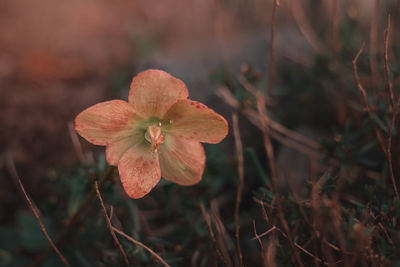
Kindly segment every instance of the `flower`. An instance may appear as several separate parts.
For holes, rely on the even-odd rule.
[[[184,186],[193,185],[200,181],[204,170],[206,157],[201,142],[216,144],[225,138],[228,132],[228,126],[227,121],[213,110],[198,102],[189,100],[187,88],[182,81],[161,70],[147,70],[134,77],[130,87],[128,102],[121,100],[113,100],[99,103],[81,112],[75,119],[75,130],[88,141],[96,145],[106,146],[106,159],[109,164],[118,168],[122,184],[127,194],[132,198],[140,198],[146,195],[159,181],[161,176],[167,180]]]

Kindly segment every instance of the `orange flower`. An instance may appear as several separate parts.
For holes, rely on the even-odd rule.
[[[126,192],[131,198],[140,198],[146,195],[159,181],[161,177],[180,185],[193,185],[200,181],[204,170],[206,157],[201,142],[216,144],[224,139],[228,132],[228,123],[223,117],[199,102],[189,100],[187,88],[182,81],[161,70],[147,70],[134,77],[130,89],[128,102],[120,100],[113,100],[97,104],[81,112],[75,119],[75,130],[84,138],[93,144],[106,146],[106,159],[109,164],[118,167],[121,181]]]

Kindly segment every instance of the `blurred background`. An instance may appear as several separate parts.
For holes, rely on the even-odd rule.
[[[137,1],[72,0],[64,2],[46,0],[39,1],[0,1],[0,181],[0,264],[16,265],[30,263],[47,245],[41,234],[30,215],[18,186],[10,175],[6,159],[12,156],[26,189],[44,214],[56,236],[68,214],[72,214],[90,188],[88,173],[100,173],[105,167],[102,149],[79,139],[85,160],[80,157],[71,123],[80,111],[98,102],[118,98],[127,99],[131,78],[139,72],[151,68],[162,69],[187,83],[191,99],[200,101],[222,114],[231,122],[231,112],[254,107],[254,99],[246,93],[239,78],[244,76],[251,85],[267,94],[268,90],[270,63],[275,64],[274,87],[267,109],[271,117],[283,125],[313,140],[322,147],[318,152],[325,156],[332,157],[347,166],[361,166],[370,177],[387,177],[388,169],[373,132],[368,125],[361,95],[354,80],[352,61],[362,44],[366,42],[365,51],[359,62],[360,76],[371,96],[379,117],[375,123],[387,132],[390,123],[384,74],[384,34],[390,12],[392,24],[389,47],[394,89],[399,87],[399,21],[400,1],[360,0],[280,0],[276,12],[273,60],[271,61],[271,26],[274,0],[195,0]],[[208,235],[194,196],[201,196],[206,203],[215,197],[233,211],[236,186],[236,161],[234,140],[231,134],[221,145],[206,147],[208,162],[203,184],[190,189],[178,188],[168,183],[151,192],[165,197],[149,196],[129,211],[137,214],[144,209],[142,217],[154,219],[135,229],[135,233],[164,254],[174,250],[171,262],[179,266],[209,266],[213,260],[205,261],[192,258],[194,252],[205,256],[213,244],[208,240],[204,250],[195,246]],[[245,153],[245,183],[243,205],[249,208],[243,216],[246,242],[252,238],[252,218],[262,216],[252,200],[254,192],[269,179],[267,159],[263,149],[262,133],[245,116],[239,115],[240,127]],[[165,237],[173,234],[180,224],[170,226],[167,221],[174,213],[157,217],[167,198],[175,191],[193,200],[194,212],[188,220],[200,224],[200,236],[184,243],[167,244]],[[299,194],[307,195],[306,179],[321,170],[312,169],[310,156],[278,143],[274,143],[282,189],[287,187],[285,180],[290,176]],[[112,265],[117,262],[118,253],[111,241],[107,249],[96,247],[87,256],[84,251],[67,253],[77,266],[98,266],[107,261]],[[258,246],[254,243],[245,247],[248,263],[261,266]],[[129,199],[110,196],[123,194],[116,179],[107,191],[113,205]],[[215,93],[222,89],[227,89],[240,104],[236,109]],[[226,221],[229,234],[233,231],[232,213],[227,213]],[[158,235],[148,229],[161,226],[166,232]],[[153,266],[142,257],[139,266]],[[398,170],[399,157],[394,157],[395,174]],[[127,217],[126,208],[121,206],[121,218]],[[181,216],[186,209],[175,203]],[[361,190],[354,173],[352,183]],[[103,224],[103,236],[108,238],[106,228]],[[186,243],[192,253],[183,251]],[[133,216],[133,225],[141,224]],[[70,211],[61,215],[63,207]],[[60,193],[65,185],[66,193]],[[393,153],[400,150],[395,146]],[[357,154],[361,148],[364,154]]]

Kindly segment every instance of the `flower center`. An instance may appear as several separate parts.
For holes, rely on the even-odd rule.
[[[157,152],[159,151],[159,147],[163,142],[164,144],[165,139],[164,135],[162,133],[161,129],[161,125],[152,125],[148,127],[146,132],[145,134],[145,138],[148,142],[152,144],[152,150],[153,152]]]

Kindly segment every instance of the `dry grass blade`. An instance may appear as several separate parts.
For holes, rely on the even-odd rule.
[[[275,258],[276,258],[276,248],[275,239],[270,238],[267,248],[267,253],[264,265],[270,267],[276,267],[277,265]]]
[[[320,263],[322,263],[327,266],[330,266],[330,264],[321,260],[321,259],[316,256],[310,252],[302,246],[295,242],[293,242],[295,247],[297,248],[306,254],[311,257],[316,261]],[[286,238],[290,242],[289,238],[281,229],[277,228],[275,229],[282,234],[282,236]]]
[[[207,213],[203,204],[204,203],[200,203],[200,207],[202,214],[202,216],[206,224],[206,226],[212,241],[217,254],[219,258],[225,262],[226,265],[227,263],[221,251],[220,250],[217,242],[211,225],[210,218],[209,214]]]
[[[69,122],[68,125],[69,132],[74,148],[76,154],[80,162],[84,162],[85,160],[85,159],[82,147],[79,141],[79,139],[77,135],[75,129],[74,131],[74,126],[72,122]]]
[[[303,7],[304,6],[304,2],[299,0],[290,0],[289,3],[290,9],[297,24],[301,32],[314,50],[317,54],[324,54],[326,51],[326,49],[322,44],[312,26],[305,11]]]
[[[370,51],[369,49],[370,55],[370,66],[371,72],[373,89],[374,87],[376,93],[378,90],[379,79],[379,75],[377,59],[378,43],[377,39],[378,33],[378,28],[379,4],[380,0],[375,0],[370,26]]]
[[[396,117],[398,110],[398,106],[395,102],[395,98],[393,88],[393,84],[390,78],[389,55],[388,56],[389,44],[389,40],[391,32],[390,15],[388,17],[388,25],[385,31],[385,42],[384,40],[385,47],[384,51],[385,71],[385,76],[387,81],[389,92],[390,100],[392,108],[392,116],[388,134],[387,146],[386,151],[389,167],[392,185],[396,196],[400,201],[400,199],[397,186],[393,168],[392,155],[391,149],[392,143],[392,138],[393,128],[396,121]]]
[[[142,243],[136,240],[122,231],[114,227],[112,227],[112,230],[120,235],[121,235],[133,243],[143,248],[153,255],[153,256],[161,262],[164,266],[169,267],[171,266],[163,260],[158,254],[148,247]]]
[[[114,232],[112,228],[112,224],[108,215],[107,214],[106,208],[105,206],[99,190],[97,181],[95,181],[94,185],[97,196],[99,200],[99,202],[102,208],[103,214],[107,223],[107,225],[109,229],[113,239],[115,243],[119,249],[123,257],[126,266],[130,266],[128,258],[123,248]]]
[[[269,73],[268,90],[270,97],[273,93],[274,86],[275,80],[275,55],[274,51],[275,45],[275,30],[276,18],[277,8],[279,5],[279,1],[277,0],[273,0],[273,8],[271,22],[270,43],[270,52]]]
[[[233,243],[227,231],[221,218],[221,217],[219,209],[219,204],[217,199],[213,199],[210,204],[210,214],[215,227],[217,233],[216,237],[217,243],[226,263],[226,266],[233,266],[233,263],[230,256],[228,248],[233,246]]]
[[[240,266],[244,266],[243,263],[243,256],[240,244],[240,240],[239,211],[242,192],[243,188],[244,176],[244,167],[243,150],[240,133],[238,119],[236,112],[232,116],[233,128],[235,143],[237,156],[238,168],[238,184],[236,197],[235,210],[234,221],[235,219],[235,233],[237,249],[239,257]]]
[[[365,43],[364,42],[357,54],[353,60],[353,72],[356,83],[359,89],[362,94],[365,107],[372,123],[378,140],[382,150],[385,154],[386,153],[386,149],[384,140],[381,133],[378,128],[376,124],[374,122],[371,109],[369,105],[367,92],[366,91],[360,80],[358,72],[357,63],[359,57],[363,52],[365,47]]]
[[[264,253],[264,249],[263,244],[261,240],[259,235],[257,233],[255,221],[253,219],[253,227],[255,238],[251,239],[253,240],[257,239],[258,242],[260,246],[261,252],[261,258],[263,262],[264,267],[268,267],[268,265],[266,265],[266,263]]]
[[[273,226],[268,230],[259,235],[257,235],[251,240],[253,240],[266,236],[275,230],[276,230],[276,226]]]
[[[43,234],[47,240],[54,251],[58,256],[65,266],[71,267],[71,266],[67,260],[56,246],[48,234],[46,229],[40,218],[38,210],[36,209],[34,204],[30,198],[23,185],[16,170],[15,165],[13,160],[10,156],[8,159],[8,166],[10,173],[13,177],[13,178],[17,180],[21,190],[22,191],[24,195],[28,205],[37,221],[38,221],[40,228]]]
[[[304,147],[306,150],[310,148],[316,150],[320,149],[320,145],[315,141],[294,131],[287,128],[271,119],[267,116],[265,119],[268,121],[268,125],[271,129],[271,136],[275,139],[279,137],[275,137],[281,134],[287,136],[300,144],[297,145]],[[235,99],[230,91],[226,87],[218,88],[217,94],[220,98],[224,100],[227,104],[236,109],[240,108],[239,102]],[[249,121],[261,130],[262,128],[262,124],[260,120],[258,112],[248,109],[241,109],[242,113],[249,119]],[[259,92],[248,83],[243,77],[239,77],[240,82],[246,90],[253,94],[257,98],[262,97],[264,102],[268,104],[269,99],[263,94]],[[297,150],[299,148],[293,148]]]
[[[277,170],[276,161],[274,152],[274,148],[271,140],[270,133],[270,128],[268,124],[268,118],[265,111],[265,103],[263,98],[258,96],[257,101],[257,109],[262,127],[263,138],[264,140],[264,145],[268,160],[269,167],[270,167],[272,187],[274,194],[275,192],[276,195],[277,191],[278,171]]]

